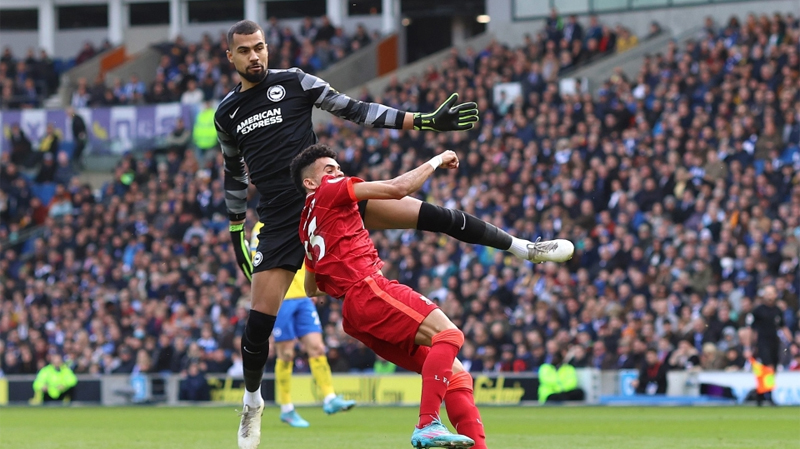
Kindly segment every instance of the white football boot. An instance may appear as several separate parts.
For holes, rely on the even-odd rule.
[[[238,414],[241,418],[238,433],[238,445],[239,449],[257,449],[260,443],[261,429],[261,421],[264,408],[264,402],[262,398],[259,407],[253,407],[249,405],[244,405],[242,411]]]
[[[542,241],[540,236],[536,241],[527,245],[528,251],[528,257],[527,259],[535,263],[552,262],[556,262],[560,263],[568,261],[572,258],[574,251],[574,244],[568,240],[562,239],[558,239]]]

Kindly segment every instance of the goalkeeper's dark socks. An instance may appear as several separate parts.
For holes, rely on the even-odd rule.
[[[463,211],[450,209],[423,202],[420,208],[417,225],[418,230],[445,233],[461,241],[472,244],[478,244],[504,250],[510,250],[513,239],[511,235],[491,224],[483,221]]]
[[[269,337],[273,329],[276,318],[275,316],[262,313],[251,309],[241,342],[243,368],[243,372],[245,383],[245,387],[248,392],[255,392],[260,388],[263,375],[264,367],[268,358],[269,350]]]

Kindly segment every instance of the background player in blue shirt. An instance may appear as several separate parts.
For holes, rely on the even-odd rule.
[[[316,384],[323,396],[323,410],[328,414],[349,410],[355,405],[355,401],[347,400],[336,394],[333,386],[331,370],[326,355],[326,349],[323,341],[321,324],[315,304],[305,293],[304,285],[305,271],[302,266],[295,275],[278,313],[272,334],[276,345],[277,360],[275,370],[277,401],[281,407],[280,420],[294,427],[308,427],[309,423],[300,416],[295,409],[291,399],[291,385],[295,354],[296,340],[301,341],[308,356],[309,365]],[[258,235],[264,224],[258,221],[251,232],[251,253],[254,257],[259,244]]]

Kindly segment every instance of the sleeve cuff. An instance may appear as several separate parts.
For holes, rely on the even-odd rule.
[[[363,180],[357,177],[350,177],[347,181],[347,188],[350,199],[354,202],[358,202],[359,201],[355,194],[354,189],[354,184],[362,182],[364,182]]]

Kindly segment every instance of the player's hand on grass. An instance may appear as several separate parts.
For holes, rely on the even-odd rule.
[[[413,122],[415,130],[442,131],[463,131],[473,129],[478,119],[477,103],[469,102],[456,105],[458,98],[458,93],[453,93],[437,110],[431,113],[415,113]]]

